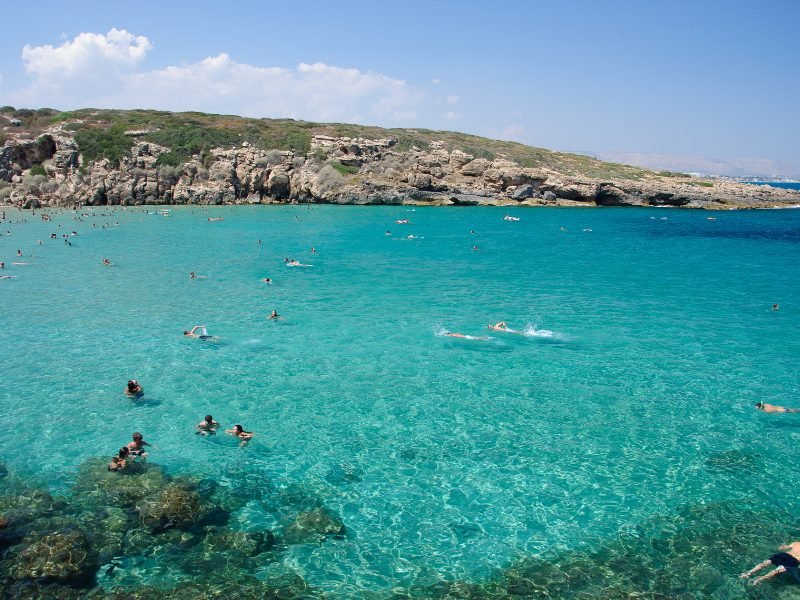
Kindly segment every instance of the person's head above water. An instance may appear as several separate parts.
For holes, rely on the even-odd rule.
[[[204,419],[206,421],[204,422],[210,423],[214,420],[213,419],[212,415],[206,415]]]
[[[142,433],[138,432],[134,432],[132,436],[132,439],[135,441],[141,441],[143,440],[143,436]]]
[[[238,424],[237,424],[235,425],[234,426],[234,430],[237,434],[242,432],[243,430],[243,429],[242,425]]]
[[[761,408],[765,405],[764,404],[762,401],[760,401],[754,404],[755,407],[760,409]]]
[[[118,454],[118,458],[125,458],[129,455],[130,449],[126,446],[121,448],[120,447]]]

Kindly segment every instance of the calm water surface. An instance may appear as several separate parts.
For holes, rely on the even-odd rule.
[[[516,558],[599,544],[656,515],[671,515],[681,507],[738,499],[789,513],[799,510],[800,470],[786,466],[800,440],[800,415],[767,415],[752,408],[756,401],[800,406],[800,211],[717,212],[647,209],[543,209],[514,211],[520,222],[503,221],[503,208],[283,207],[173,208],[168,218],[138,210],[95,209],[91,218],[64,211],[47,223],[27,212],[8,211],[0,239],[0,255],[13,279],[0,280],[0,408],[0,460],[29,480],[65,493],[86,457],[109,456],[138,429],[156,447],[149,458],[172,474],[192,474],[251,489],[255,499],[234,515],[232,526],[247,530],[279,529],[285,516],[258,499],[258,490],[301,490],[341,517],[348,531],[345,539],[289,547],[282,559],[312,584],[335,595],[358,589],[382,591],[436,578],[481,581]],[[208,412],[228,428],[238,422],[257,434],[249,446],[195,436],[192,428]],[[168,569],[130,569],[125,584],[169,585],[188,577]],[[120,392],[128,378],[138,378],[147,394],[134,403]],[[200,323],[218,338],[214,343],[185,338],[180,333]],[[486,324],[502,320],[526,335],[488,332]],[[443,337],[444,331],[491,337],[487,341]],[[314,266],[288,269],[285,256]],[[749,468],[730,470],[724,465],[735,458]],[[283,316],[277,323],[264,318],[273,308]],[[70,247],[59,238],[74,230]]]

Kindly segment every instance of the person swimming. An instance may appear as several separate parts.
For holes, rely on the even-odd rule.
[[[280,317],[275,309],[271,313],[267,318],[271,320],[276,320],[280,318]]]
[[[777,405],[770,404],[759,401],[754,406],[759,410],[769,413],[800,413],[800,408],[789,408]]]
[[[196,426],[197,434],[202,435],[215,435],[216,431],[220,424],[213,419],[212,415],[206,415],[203,421]]]
[[[266,283],[267,284],[272,284],[272,280],[268,277],[263,279],[262,278],[262,282]]]
[[[501,332],[516,334],[520,335],[524,335],[524,333],[510,328],[507,325],[505,321],[501,321],[493,325],[491,323],[487,327],[491,330]]]
[[[111,461],[108,465],[108,471],[121,471],[127,467],[127,459],[129,458],[130,452],[129,448],[126,446],[121,448],[120,448],[117,456],[112,457]]]
[[[449,332],[445,331],[443,335],[449,337],[464,339],[475,340],[488,340],[491,338],[487,336],[472,336],[456,332]]]
[[[144,446],[152,446],[148,442],[144,441],[143,436],[140,432],[134,432],[132,435],[132,441],[126,445],[129,451],[129,455],[133,457],[145,458],[149,454],[144,450]]]
[[[213,338],[213,336],[208,334],[206,326],[202,325],[196,325],[189,331],[184,331],[182,335],[189,337],[194,337],[205,340]]]
[[[254,433],[246,431],[243,428],[241,424],[237,424],[230,430],[226,430],[226,433],[234,436],[242,440],[240,446],[244,446],[254,437]]]
[[[103,259],[102,264],[105,266],[111,266],[112,263],[111,263],[109,259]]]
[[[126,395],[133,397],[138,397],[144,394],[142,386],[135,380],[129,380],[124,391]]]
[[[800,566],[800,541],[796,541],[789,544],[778,546],[780,552],[772,555],[769,559],[763,561],[748,571],[739,575],[740,579],[745,579],[762,569],[770,565],[776,566],[776,568],[765,575],[756,578],[749,582],[751,586],[755,586],[782,573],[786,572],[791,574],[800,582],[800,573],[797,571]]]

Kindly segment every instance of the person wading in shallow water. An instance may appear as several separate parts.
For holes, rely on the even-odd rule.
[[[772,555],[769,559],[762,562],[757,565],[751,570],[741,574],[739,578],[746,579],[758,571],[770,565],[776,566],[777,568],[766,574],[751,581],[750,584],[754,586],[785,572],[792,574],[800,582],[800,573],[797,572],[800,564],[800,541],[796,541],[788,544],[777,547],[781,552]]]

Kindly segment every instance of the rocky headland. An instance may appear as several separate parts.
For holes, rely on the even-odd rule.
[[[367,127],[183,113],[84,110],[64,113],[50,109],[30,110],[1,107],[0,118],[0,202],[25,208],[55,205],[228,204],[292,203],[542,206],[665,206],[713,209],[773,208],[800,205],[800,192],[715,179],[704,179],[678,173],[653,171],[452,132]]]

